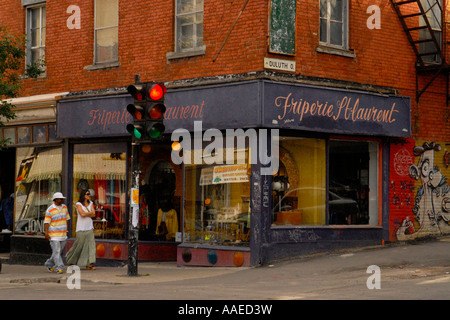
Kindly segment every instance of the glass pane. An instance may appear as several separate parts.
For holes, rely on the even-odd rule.
[[[56,125],[49,125],[48,132],[48,140],[50,141],[54,141],[58,140],[56,134]]]
[[[327,0],[320,0],[320,17],[323,18],[327,18]]]
[[[320,41],[322,42],[326,42],[328,41],[327,36],[327,20],[323,19],[320,19]]]
[[[181,49],[185,49],[192,48],[194,47],[193,36],[193,25],[186,25],[181,27]]]
[[[118,0],[96,0],[96,12],[95,27],[100,28],[112,26],[118,26]]]
[[[96,47],[96,62],[116,61],[118,58],[118,27],[114,27],[112,28],[104,29],[96,31],[96,38],[97,42]]]
[[[203,42],[203,23],[199,23],[201,24],[196,25],[196,47],[198,47],[202,46]]]
[[[42,28],[41,33],[41,46],[45,46],[46,38],[46,28]]]
[[[34,8],[36,9],[31,9],[31,28],[33,29],[40,28],[41,26],[41,9],[39,8]]]
[[[280,161],[278,173],[273,176],[273,223],[276,225],[323,225],[327,222],[325,221],[326,199],[326,155],[325,140],[315,139],[291,138],[282,138],[280,142]]]
[[[248,149],[241,150],[243,164],[218,165],[186,165],[185,170],[186,183],[185,194],[185,220],[184,229],[186,242],[193,242],[216,245],[248,246],[250,231],[250,182],[248,158]],[[222,150],[225,154],[227,150]]]
[[[96,211],[96,215],[93,219],[95,237],[105,239],[124,239],[126,218],[126,196],[127,192],[126,187],[126,143],[109,144],[86,144],[74,146],[73,171],[73,205],[75,205],[79,200],[81,190],[89,190]],[[76,234],[76,228],[77,214],[73,215],[73,234]]]
[[[40,40],[41,34],[40,29],[32,29],[31,32],[31,45],[32,47],[36,47],[40,46]]]
[[[3,131],[3,139],[5,140],[9,139],[10,143],[14,144],[16,143],[15,128],[5,128]]]
[[[332,22],[331,20],[330,25],[330,44],[341,46],[343,46],[343,25],[342,23]]]
[[[20,127],[18,128],[17,129],[18,138],[18,142],[19,144],[30,143],[31,141],[31,128],[29,127]]]
[[[181,14],[193,12],[195,7],[193,6],[195,5],[194,0],[177,0],[177,14]]]
[[[47,141],[47,126],[43,125],[45,126],[34,126],[33,129],[33,143],[42,143]]]
[[[369,217],[374,222],[372,223],[377,224],[377,214],[378,210],[377,203],[377,174],[377,169],[378,165],[377,160],[377,144],[373,142],[339,141],[330,141],[329,148],[329,187],[330,191],[329,206],[329,224],[369,224]]]
[[[189,15],[180,16],[178,19],[178,24],[181,26],[188,24],[193,24],[194,22],[195,15],[191,14]]]
[[[17,168],[16,176],[15,219],[16,223],[15,228],[15,233],[18,234],[42,235],[44,233],[43,222],[46,209],[52,204],[52,195],[56,192],[61,192],[62,153],[62,148],[56,148],[50,149],[46,148],[17,148],[16,166]]]
[[[333,0],[335,1],[330,1],[330,19],[336,21],[342,22],[343,20],[343,0]]]

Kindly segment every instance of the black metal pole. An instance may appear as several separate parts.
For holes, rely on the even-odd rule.
[[[132,175],[130,200],[129,213],[129,221],[128,244],[128,276],[138,276],[138,229],[139,207],[139,178],[138,155],[138,147],[133,141],[132,146]]]

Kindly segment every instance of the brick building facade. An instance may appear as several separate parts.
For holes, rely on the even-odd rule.
[[[399,1],[296,1],[292,0],[218,1],[167,1],[156,6],[152,1],[113,1],[23,0],[2,2],[0,20],[11,34],[46,34],[27,48],[27,64],[38,51],[45,57],[45,72],[37,79],[23,78],[20,96],[13,101],[17,107],[17,119],[5,124],[4,137],[14,136],[16,172],[10,184],[3,187],[4,195],[20,191],[19,168],[29,162],[35,171],[38,167],[38,154],[53,148],[47,156],[59,157],[58,171],[53,176],[44,170],[34,179],[25,176],[22,200],[32,206],[29,195],[33,184],[49,176],[59,181],[46,184],[46,193],[60,187],[75,204],[77,191],[85,180],[98,195],[107,190],[98,208],[104,215],[98,217],[97,252],[99,258],[126,260],[127,250],[125,243],[128,215],[127,195],[131,138],[119,120],[110,132],[102,120],[93,118],[92,112],[120,112],[130,101],[125,88],[139,76],[141,82],[164,81],[168,88],[167,107],[180,112],[203,106],[203,129],[269,128],[281,130],[281,136],[295,142],[281,142],[280,171],[265,180],[254,173],[264,164],[253,165],[247,182],[242,185],[194,184],[192,178],[207,178],[206,167],[194,167],[191,176],[170,161],[170,145],[158,146],[151,153],[141,152],[140,159],[146,168],[141,176],[142,186],[153,191],[162,189],[155,181],[171,181],[172,206],[177,210],[179,239],[159,239],[155,235],[158,207],[150,208],[155,199],[150,196],[144,201],[148,211],[140,215],[141,236],[140,253],[143,260],[177,259],[180,264],[223,265],[257,265],[277,258],[355,245],[373,244],[449,232],[450,194],[445,178],[449,178],[450,110],[448,104],[448,75],[446,38],[447,1],[440,1],[421,17],[417,1],[403,4]],[[89,172],[85,149],[110,143],[103,154],[123,154],[121,167],[114,168],[120,178],[101,177]],[[425,21],[431,21],[434,35],[440,39],[439,53],[427,56],[424,66],[418,63],[427,47],[421,30],[404,29],[402,23],[406,18],[410,28],[422,27]],[[350,105],[356,118],[358,102],[360,111],[374,108],[398,117],[389,121],[352,121]],[[431,184],[430,179],[409,173],[412,167],[423,170],[422,154],[431,155],[433,172],[441,181]],[[277,121],[284,117],[272,96],[297,99],[289,106],[293,123]],[[26,233],[39,239],[39,227],[15,233],[15,242],[31,242]],[[247,223],[216,218],[224,215],[223,208],[246,215]],[[283,197],[296,198],[289,204],[301,218],[281,215]],[[334,105],[327,120],[319,117],[312,109],[314,105]],[[187,123],[185,119],[171,113],[170,132]],[[312,196],[316,201],[306,201],[302,190],[312,186],[321,190]],[[98,124],[78,133],[70,124],[79,122]],[[299,121],[300,105],[308,101],[309,117]],[[301,190],[291,197],[287,188],[273,189],[287,182]],[[29,140],[20,141],[21,127],[31,127]],[[292,150],[302,149],[319,154],[308,159]],[[12,241],[12,250],[20,260],[24,251]],[[45,127],[46,138],[36,141],[38,127]],[[333,206],[345,202],[344,217],[336,217],[344,205]],[[22,218],[16,203],[16,224]],[[245,96],[228,97],[226,90]],[[159,168],[157,177],[146,171]],[[357,213],[349,214],[350,206],[357,207]],[[338,172],[341,167],[353,181]],[[232,194],[242,192],[239,202]],[[304,175],[304,170],[311,170],[315,175]],[[407,125],[395,128],[403,120]],[[115,202],[109,203],[114,194]]]

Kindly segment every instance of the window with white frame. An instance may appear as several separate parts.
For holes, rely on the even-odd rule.
[[[95,39],[94,56],[94,64],[116,62],[118,59],[118,26],[119,22],[118,11],[118,0],[95,0],[95,16],[94,35]]]
[[[46,7],[41,5],[27,8],[27,64],[37,63],[42,62],[45,58],[45,51],[46,29]]]
[[[342,49],[348,49],[348,0],[320,0],[320,44],[322,45],[336,47]]]
[[[192,50],[201,49],[203,46],[203,0],[176,0],[176,52],[182,52]]]

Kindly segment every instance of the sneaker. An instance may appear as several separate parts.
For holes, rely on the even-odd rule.
[[[58,269],[56,272],[56,273],[61,274],[63,273],[63,270],[62,269]]]
[[[51,267],[47,267],[48,272],[50,272],[50,273],[54,272],[54,269]]]

